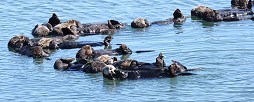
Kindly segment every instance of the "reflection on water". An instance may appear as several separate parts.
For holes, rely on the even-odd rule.
[[[175,30],[176,34],[184,33],[183,32],[183,28],[182,27],[183,23],[175,23],[174,22],[173,27],[176,28],[176,32]]]

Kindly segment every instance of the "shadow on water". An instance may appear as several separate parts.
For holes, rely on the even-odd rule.
[[[182,27],[183,23],[174,23],[173,26],[176,30],[175,31],[176,34],[180,34],[183,33],[183,28]]]
[[[106,90],[111,91],[115,91],[117,87],[121,85],[122,80],[111,80],[104,78],[103,79],[103,87],[107,88],[106,89]]]
[[[202,20],[202,19],[195,16],[191,16],[191,20],[194,22],[198,22],[202,23],[203,28],[208,28],[216,26],[218,26],[220,25],[216,22],[209,22]]]

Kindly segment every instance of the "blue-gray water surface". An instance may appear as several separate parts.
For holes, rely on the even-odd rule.
[[[145,62],[154,62],[157,56],[161,51],[166,56],[165,60],[168,65],[171,64],[171,60],[177,60],[189,68],[195,68],[202,67],[202,70],[193,72],[198,75],[190,76],[181,76],[174,78],[162,78],[131,80],[115,81],[104,79],[100,73],[96,74],[89,74],[73,71],[67,72],[54,70],[53,65],[55,60],[59,58],[75,57],[76,52],[80,49],[62,50],[58,50],[49,57],[52,60],[35,60],[19,54],[8,51],[7,44],[10,38],[18,34],[22,34],[32,39],[31,31],[36,24],[46,23],[53,13],[56,13],[62,21],[72,19],[76,19],[83,23],[103,23],[109,19],[113,19],[130,24],[132,20],[138,17],[146,18],[150,21],[163,20],[172,17],[173,11],[177,8],[181,9],[185,16],[190,16],[190,10],[198,5],[205,5],[214,9],[230,7],[230,0],[217,0],[213,1],[209,0],[145,0],[135,0],[75,0],[0,0],[0,43],[1,47],[0,52],[0,102],[29,101],[35,102],[46,101],[54,102],[61,101],[73,102],[92,101],[131,102],[154,101],[166,102],[167,101],[254,101],[254,59],[254,34],[254,22],[250,20],[246,20],[231,22],[223,22],[209,23],[189,18],[183,24],[157,25],[144,29],[134,29],[129,26],[114,34],[112,44],[125,43],[134,51],[155,49],[156,51],[147,53],[133,54],[129,56],[118,56],[121,58],[127,58]],[[88,36],[80,37],[79,41],[101,41],[107,35],[94,35]],[[103,49],[103,47],[95,47],[95,49]],[[112,45],[114,49],[118,45]]]

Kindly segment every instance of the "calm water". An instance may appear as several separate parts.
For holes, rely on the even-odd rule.
[[[139,17],[147,18],[150,21],[163,20],[172,16],[173,11],[177,8],[181,9],[185,16],[190,15],[190,10],[198,5],[206,5],[214,9],[219,8],[230,7],[230,0],[218,0],[211,2],[211,0],[172,0],[168,1],[158,0],[141,1],[125,0],[91,0],[87,1],[59,0],[0,0],[0,43],[1,47],[0,52],[0,102],[12,101],[66,101],[70,102],[79,101],[111,101],[124,102],[129,101],[133,102],[148,101],[254,101],[254,59],[254,34],[254,22],[250,20],[246,20],[234,22],[229,22],[207,23],[200,21],[188,19],[181,25],[152,26],[146,29],[139,30],[128,27],[114,34],[112,44],[123,43],[128,45],[133,51],[147,49],[155,49],[155,52],[136,54],[129,56],[118,56],[122,58],[129,58],[147,62],[154,62],[157,55],[161,52],[165,54],[167,64],[170,64],[172,59],[179,61],[189,68],[204,67],[203,71],[192,72],[199,75],[173,78],[162,78],[118,81],[104,80],[101,74],[87,74],[80,72],[63,72],[54,70],[53,65],[54,61],[59,58],[74,57],[78,49],[66,50],[59,50],[53,53],[49,58],[53,60],[36,60],[8,51],[7,46],[9,39],[18,34],[23,34],[32,38],[31,31],[36,24],[46,23],[53,12],[57,13],[61,20],[64,21],[71,19],[76,19],[83,23],[98,22],[105,22],[109,19],[115,19],[129,24],[134,18]],[[96,35],[92,36],[81,37],[79,40],[100,41],[107,35]],[[101,49],[104,47],[97,47],[94,49]],[[113,48],[118,47],[113,44]]]

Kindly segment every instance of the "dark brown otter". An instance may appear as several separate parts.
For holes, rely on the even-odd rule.
[[[155,21],[150,24],[157,24],[161,25],[165,24],[180,23],[184,22],[186,19],[185,15],[184,17],[180,9],[176,9],[173,14],[173,18],[169,18],[165,20]]]
[[[252,8],[252,0],[231,0],[231,6],[236,7],[240,9],[247,9],[245,8],[250,9]]]
[[[62,58],[57,60],[56,60],[54,64],[54,69],[61,70],[66,70],[74,64],[70,63],[72,62],[76,59],[74,58],[63,58],[65,59]]]
[[[82,24],[83,25],[82,32],[83,30],[83,35],[98,34],[110,34],[114,33],[120,29],[125,27],[126,24],[120,22],[115,20],[108,20],[107,23],[91,24],[92,23]]]
[[[193,9],[192,8],[191,14],[192,16],[196,16],[204,20],[209,22],[226,21],[236,21],[246,19],[251,19],[253,12],[251,10],[247,9],[226,9],[214,10],[205,6],[199,6],[197,7]]]
[[[76,56],[77,60],[83,59],[92,60],[93,60],[94,56],[94,52],[93,48],[89,45],[87,45],[83,46],[77,53]]]
[[[31,45],[31,42],[29,38],[23,35],[17,35],[15,36],[9,40],[8,45],[9,50],[16,50],[16,51],[21,49],[23,47],[27,45]]]

